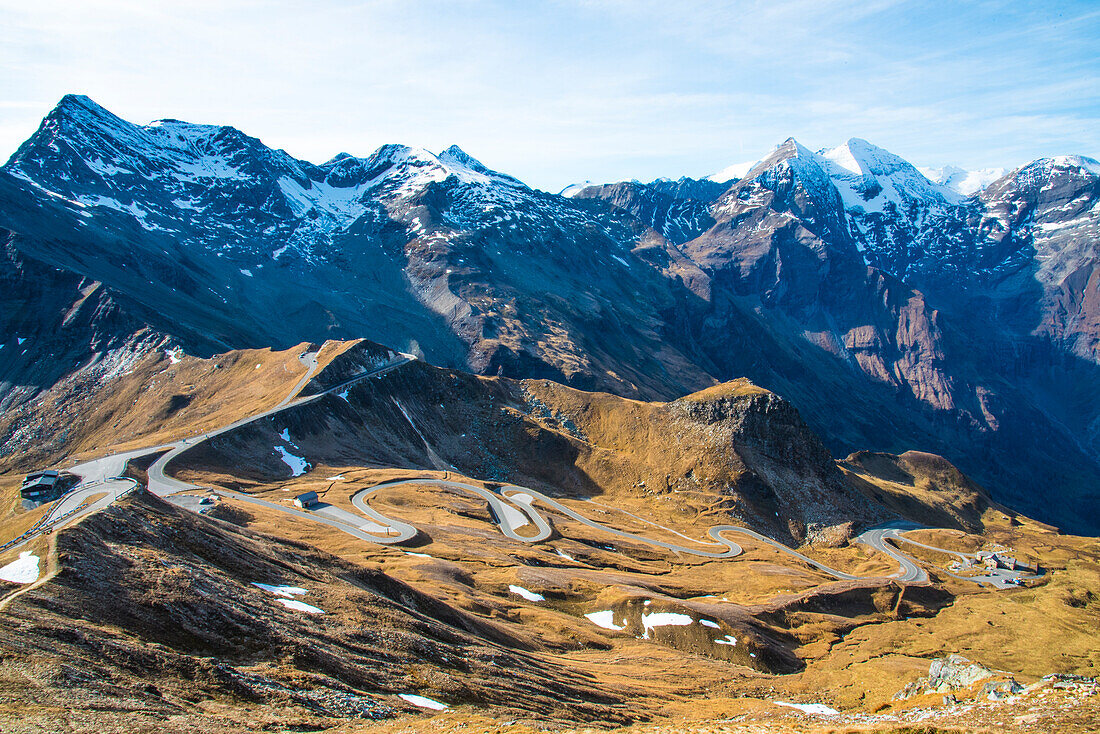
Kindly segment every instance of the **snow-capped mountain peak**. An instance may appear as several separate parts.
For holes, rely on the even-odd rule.
[[[722,183],[728,182],[742,178],[760,162],[759,160],[753,160],[730,165],[717,172],[706,177],[706,180]]]
[[[518,179],[493,171],[455,145],[437,155],[424,149],[395,144],[385,145],[363,159],[343,152],[322,165],[299,160],[232,127],[163,119],[142,126],[127,122],[82,95],[68,95],[44,120],[38,131],[13,156],[4,168],[11,174],[88,212],[110,208],[146,230],[165,232],[177,239],[186,237],[226,251],[242,246],[283,252],[285,243],[302,252],[314,249],[365,215],[372,221],[440,183],[457,188],[464,204],[482,210],[492,201],[519,202],[535,195]]]
[[[969,196],[982,190],[1008,173],[1010,169],[1006,168],[988,168],[968,170],[955,166],[950,165],[937,168],[921,167],[917,169],[930,180],[954,191],[962,196]]]
[[[881,213],[889,203],[900,209],[914,202],[927,206],[941,206],[959,204],[965,197],[959,190],[928,178],[908,161],[863,139],[853,137],[841,146],[813,151],[791,137],[776,147],[770,155],[759,161],[732,165],[707,178],[713,181],[726,181],[756,176],[785,161],[805,178],[821,186],[823,176],[830,181],[842,198],[846,210],[866,214]]]
[[[849,210],[861,210],[866,213],[882,212],[887,204],[893,203],[899,210],[914,201],[930,205],[959,203],[962,197],[955,191],[929,180],[908,161],[860,138],[852,138],[843,145],[819,151],[818,155],[823,159],[825,168]]]
[[[1052,167],[1061,168],[1075,168],[1096,176],[1100,176],[1100,161],[1089,157],[1078,155],[1071,155],[1067,156],[1058,156],[1047,160],[1051,162]]]
[[[456,145],[452,145],[439,154],[438,158],[443,164],[456,169],[476,172],[488,176],[499,175],[490,169]]]

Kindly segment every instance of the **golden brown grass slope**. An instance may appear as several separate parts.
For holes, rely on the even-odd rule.
[[[716,386],[670,403],[641,402],[534,381],[476,377],[417,363],[225,435],[182,456],[177,475],[209,486],[233,488],[284,506],[300,491],[317,490],[327,504],[353,512],[352,493],[394,478],[451,478],[491,488],[508,481],[542,490],[607,527],[676,542],[702,541],[709,526],[738,520],[788,541],[821,540],[803,551],[867,580],[843,582],[750,538],[738,559],[706,559],[610,535],[549,510],[554,534],[541,544],[512,541],[497,531],[484,498],[420,483],[380,492],[370,501],[381,513],[416,524],[420,536],[404,548],[366,542],[317,524],[229,498],[203,518],[139,495],[58,535],[59,577],[20,597],[0,618],[0,729],[32,731],[60,720],[95,731],[190,731],[216,720],[225,731],[334,729],[347,732],[588,730],[645,720],[634,732],[893,731],[1087,731],[1097,723],[1096,699],[1054,692],[1019,703],[951,708],[936,700],[893,701],[893,694],[925,674],[933,657],[956,652],[1032,683],[1046,673],[1100,673],[1100,544],[1006,513],[949,463],[928,454],[855,455],[837,467],[788,403],[745,380]],[[160,364],[146,376],[164,386],[193,385],[192,402],[160,420],[135,415],[126,423],[135,443],[188,430],[187,409],[203,426],[277,403],[296,382],[297,350],[268,357],[238,352],[218,364]],[[888,515],[878,501],[914,519],[947,528],[913,533],[921,542],[962,551],[998,547],[1046,568],[1045,576],[1023,588],[995,592],[947,575],[948,555],[912,550],[932,575],[932,586],[906,588],[882,578],[897,566],[876,551],[843,543],[854,517],[869,523]],[[289,609],[253,581],[303,587],[299,600],[325,610],[315,615]],[[86,445],[98,448],[126,415],[117,412],[83,425]],[[432,717],[395,697],[404,691],[448,702],[450,711]],[[843,713],[823,718],[776,706],[775,700],[828,704]],[[274,448],[278,442],[310,462],[309,472],[294,478]],[[584,615],[610,611],[620,630],[602,629]],[[358,359],[346,345],[325,345],[346,367]],[[685,615],[690,624],[653,625],[653,614]],[[274,380],[270,386],[248,385],[249,368]],[[371,724],[353,716],[393,713],[394,719]]]

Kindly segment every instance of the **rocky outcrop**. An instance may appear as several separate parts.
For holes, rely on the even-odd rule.
[[[792,404],[775,394],[743,381],[722,384],[669,403],[669,410],[694,423],[704,425],[709,439],[727,447],[744,468],[729,491],[739,497],[740,519],[755,527],[767,527],[775,524],[775,518],[783,518],[785,534],[799,542],[841,542],[851,534],[854,525],[884,520],[887,516],[881,506],[861,494],[845,481],[820,438],[808,427]]]
[[[1025,688],[1015,680],[1011,673],[994,670],[956,654],[952,654],[942,658],[935,658],[930,665],[928,676],[912,682],[894,696],[894,700],[904,700],[917,695],[932,694],[950,694],[954,699],[964,692],[969,695],[995,700],[1023,692]]]
[[[715,221],[710,212],[713,201],[727,189],[730,184],[683,178],[677,181],[660,180],[645,184],[634,181],[588,186],[572,194],[575,199],[599,199],[629,213],[655,230],[672,243],[678,245],[695,238],[714,225]]]

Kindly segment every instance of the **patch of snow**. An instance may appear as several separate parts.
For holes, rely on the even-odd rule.
[[[1090,216],[1083,216],[1061,222],[1043,223],[1038,224],[1039,230],[1045,233],[1071,227],[1078,226],[1091,220]]]
[[[289,453],[285,447],[276,445],[275,450],[279,452],[283,461],[290,467],[293,477],[298,477],[305,473],[310,467],[309,463],[302,458]]]
[[[779,701],[772,701],[775,705],[797,709],[806,713],[824,715],[835,715],[840,713],[840,712],[822,704],[802,704]]]
[[[350,386],[341,392],[336,395],[346,402],[350,402],[347,396],[350,390]]]
[[[622,631],[625,627],[614,624],[614,610],[604,610],[583,615],[592,623],[602,628],[615,631]]]
[[[96,158],[98,159],[85,161],[90,168],[100,174],[109,176],[121,173],[130,173],[129,169],[122,168],[115,165],[100,158]]]
[[[285,428],[279,433],[279,437],[285,442],[292,443],[289,434],[289,428]]]
[[[735,646],[737,643],[737,639],[735,636],[727,634],[724,639],[720,639],[714,640],[715,643],[721,645]]]
[[[719,629],[721,628],[719,624],[711,620],[704,619],[700,619],[699,623],[703,626],[715,629]]]
[[[183,352],[180,347],[176,347],[171,350],[165,350],[165,355],[169,360],[171,364],[175,364],[180,362],[181,360],[179,355]]]
[[[345,477],[342,475],[336,475],[338,476],[329,477],[325,480],[330,481],[337,481],[344,480]]]
[[[282,597],[291,597],[297,595],[303,595],[309,592],[305,588],[297,587],[282,585],[270,585],[252,581],[252,585]]]
[[[239,269],[239,272],[248,277],[253,277],[253,276],[252,272],[248,269]]]
[[[555,549],[558,556],[568,561],[575,562],[575,559],[560,549]]]
[[[410,552],[406,551],[406,555],[417,557],[428,558],[434,557],[426,553]]]
[[[276,601],[289,609],[311,614],[325,614],[324,610],[312,605],[292,599],[282,598],[278,598]]]
[[[27,341],[27,338],[20,337],[16,337],[17,343],[20,347],[23,343]]]
[[[207,155],[191,160],[180,160],[175,164],[181,175],[177,178],[186,179],[217,179],[240,180],[247,179],[248,175],[242,173],[231,165],[223,158],[211,155]]]
[[[449,708],[448,705],[420,695],[414,694],[399,694],[399,697],[411,704],[419,707],[434,710],[445,710]]]
[[[295,216],[300,217],[312,210],[321,215],[326,215],[341,224],[355,219],[365,213],[366,208],[362,201],[364,195],[371,183],[346,187],[335,186],[323,181],[309,181],[309,187],[304,187],[294,179],[284,176],[278,180],[278,185]]]
[[[28,584],[37,581],[39,577],[39,557],[28,551],[23,551],[18,559],[0,568],[0,580],[22,584]]]
[[[173,199],[172,203],[179,208],[183,209],[187,209],[195,211],[203,211],[202,207],[196,205],[194,200],[177,199]]]
[[[117,211],[131,214],[144,229],[151,231],[165,229],[144,220],[151,213],[134,203],[125,206],[119,201],[109,197],[84,195],[77,198],[77,202],[84,206],[103,206]]]
[[[289,248],[289,244],[277,249],[272,252],[272,259],[276,260]]]
[[[658,627],[665,626],[684,626],[691,625],[694,621],[691,616],[685,614],[670,612],[658,612],[651,614],[642,614],[642,622],[645,632],[643,639],[648,639],[650,631]]]
[[[545,597],[542,595],[528,590],[522,587],[515,585],[509,585],[509,591],[522,597],[530,601],[545,601]]]
[[[630,263],[621,258],[616,255],[612,254],[612,258],[627,267],[630,267]]]

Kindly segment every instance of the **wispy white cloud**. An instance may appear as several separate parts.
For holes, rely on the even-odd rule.
[[[1094,50],[1100,37],[1100,13],[1091,2],[1031,5],[999,0],[945,5],[909,0],[812,0],[659,2],[655,0],[554,0],[521,4],[499,0],[374,0],[362,2],[327,0],[313,4],[200,0],[186,3],[38,0],[34,3],[0,2],[1,150],[13,151],[57,99],[67,92],[85,92],[120,115],[139,122],[166,116],[235,125],[299,156],[321,161],[342,149],[360,155],[390,141],[438,149],[456,142],[488,163],[551,190],[576,179],[700,175],[764,153],[791,134],[813,147],[835,144],[851,136],[865,137],[923,165],[1009,166],[1042,155],[1075,152],[1100,155],[1100,60]]]

